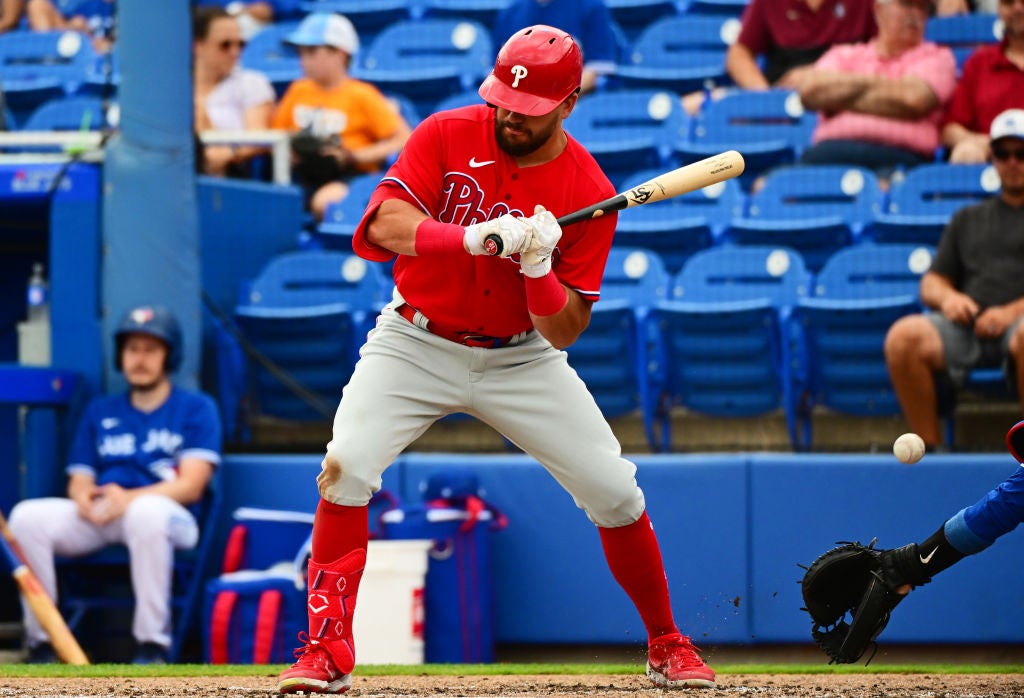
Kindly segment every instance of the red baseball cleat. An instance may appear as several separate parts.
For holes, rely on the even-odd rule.
[[[342,673],[336,666],[326,648],[318,641],[309,637],[305,632],[301,632],[298,637],[305,645],[295,650],[297,661],[279,676],[278,694],[302,693],[341,694],[351,687],[351,674]]]
[[[649,643],[647,675],[656,685],[667,687],[715,688],[715,672],[705,664],[689,637],[675,633],[656,638]]]

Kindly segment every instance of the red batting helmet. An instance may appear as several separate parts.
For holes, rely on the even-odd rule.
[[[482,82],[478,92],[486,102],[510,111],[529,116],[548,114],[580,87],[583,61],[580,48],[569,34],[559,29],[544,25],[535,25],[516,32],[499,51],[492,73]]]

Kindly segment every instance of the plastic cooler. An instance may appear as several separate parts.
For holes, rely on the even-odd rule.
[[[490,535],[497,523],[490,509],[471,511],[463,508],[439,507],[423,504],[403,507],[383,513],[381,519],[384,539],[429,539],[434,542],[429,550],[425,592],[425,659],[427,663],[488,663],[494,661],[493,590],[491,567]],[[361,590],[359,604],[363,603]]]

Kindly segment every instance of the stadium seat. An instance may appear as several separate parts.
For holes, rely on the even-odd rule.
[[[92,131],[114,129],[118,124],[118,110],[116,105],[105,104],[100,98],[88,96],[74,96],[50,100],[34,111],[24,123],[22,130],[29,131],[72,131],[85,130]]]
[[[381,173],[367,173],[353,178],[348,182],[349,190],[345,198],[341,201],[330,205],[325,212],[323,220],[318,226],[317,231],[326,248],[348,251],[352,250],[351,243],[352,237],[374,190],[381,180]]]
[[[414,19],[420,11],[420,3],[402,0],[305,0],[302,4],[303,9],[309,12],[332,12],[344,15],[351,21],[358,33],[361,47],[365,48],[382,30],[394,23]]]
[[[678,273],[687,259],[695,252],[710,247],[717,241],[729,220],[741,214],[743,209],[743,193],[735,180],[727,180],[677,197],[620,212],[614,241],[615,245],[647,248],[659,253],[670,275]],[[663,172],[657,169],[648,169],[626,178],[621,186],[623,190],[635,187]]]
[[[77,32],[39,32],[18,30],[0,34],[0,72],[5,101],[18,123],[23,123],[31,112],[49,100],[75,94],[82,90],[96,56],[89,41]]]
[[[386,93],[399,93],[412,100],[420,114],[433,114],[435,104],[447,96],[477,87],[493,66],[494,52],[490,35],[483,25],[471,21],[451,19],[422,19],[396,22],[388,26],[367,46],[362,49],[352,71],[354,76],[369,81]]]
[[[756,178],[771,168],[793,163],[810,143],[817,119],[816,115],[805,111],[798,95],[794,91],[773,89],[762,91],[735,90],[727,93],[719,99],[706,101],[701,112],[694,120],[691,132],[675,143],[675,154],[681,163],[687,164],[726,150],[735,149],[742,152],[746,166],[740,181],[747,190]]]
[[[272,84],[279,98],[292,82],[303,75],[298,54],[294,47],[282,41],[297,28],[298,22],[292,21],[267,25],[252,37],[245,46],[240,57],[240,64],[245,68],[263,73]]]
[[[925,39],[949,47],[955,56],[958,70],[961,70],[968,57],[981,45],[996,44],[1002,40],[1004,28],[1001,20],[994,14],[973,12],[966,14],[930,17],[925,27]]]
[[[661,369],[657,383],[647,394],[651,402],[645,408],[655,416],[662,451],[671,450],[671,410],[676,405],[703,414],[725,417],[748,417],[769,413],[793,404],[786,391],[790,385],[782,378],[789,364],[787,343],[782,341],[781,329],[790,307],[802,296],[809,292],[810,276],[798,251],[781,247],[721,245],[695,253],[673,279],[669,300],[658,303],[648,317],[660,342],[653,363]],[[786,421],[792,444],[797,445],[795,415],[786,409]]]
[[[806,451],[812,444],[813,409],[818,405],[841,413],[859,416],[894,415],[901,411],[890,381],[882,347],[889,328],[899,317],[922,310],[919,295],[920,277],[929,269],[935,249],[927,246],[908,244],[878,244],[866,242],[840,250],[830,257],[815,278],[811,293],[797,301],[792,313],[789,336],[793,340],[796,371],[787,374],[793,385],[788,392],[798,417],[799,448]]]
[[[857,240],[881,209],[882,195],[876,176],[871,171],[856,167],[820,165],[787,167],[774,170],[765,176],[763,188],[750,196],[747,214],[731,221],[724,234],[726,240],[740,244],[789,246],[800,252],[812,273],[818,271],[829,255]]]
[[[135,601],[131,588],[128,550],[123,544],[108,546],[88,556],[72,558],[59,557],[55,559],[58,576],[58,595],[60,608],[70,629],[75,632],[90,612],[99,611],[109,614],[112,609],[134,609]],[[175,663],[180,661],[192,628],[198,625],[202,608],[202,593],[205,580],[204,574],[213,553],[213,542],[217,535],[217,524],[223,497],[220,472],[222,468],[214,468],[214,473],[202,499],[194,511],[200,531],[199,541],[194,549],[175,552],[172,574],[171,606],[172,612],[172,641],[168,653],[168,662]],[[109,623],[103,625],[104,634],[113,633]]]
[[[233,408],[247,407],[249,416],[262,415],[297,421],[330,420],[358,357],[358,349],[388,297],[390,283],[380,266],[368,263],[351,253],[313,250],[280,254],[271,260],[252,283],[235,311],[236,328],[219,328],[219,343],[240,346],[218,353],[218,375],[220,400],[234,403]],[[243,353],[247,360],[242,366],[230,364]],[[242,417],[240,433],[248,433]]]
[[[651,413],[643,412],[643,406],[653,402],[645,393],[652,384],[651,376],[658,368],[650,360],[650,341],[642,334],[648,309],[665,296],[668,288],[669,276],[657,254],[640,248],[611,248],[602,281],[601,300],[594,304],[589,325],[584,333],[566,350],[570,364],[587,386],[605,417],[610,419],[641,411],[648,441],[653,451],[656,447]]]
[[[418,111],[416,106],[409,98],[399,94],[388,94],[384,96],[392,103],[411,128],[415,128],[421,120],[421,116]]]
[[[687,14],[699,14],[703,15],[712,14],[719,14],[736,17],[739,17],[749,2],[749,0],[681,0],[686,5],[685,9]]]
[[[434,112],[436,112],[477,104],[484,104],[483,100],[476,89],[469,89],[449,96],[443,99],[435,105]]]
[[[588,149],[611,180],[618,185],[621,180],[639,169],[664,168],[671,162],[671,144],[687,126],[688,121],[676,94],[654,89],[623,89],[602,91],[582,97],[564,123],[567,131]]]
[[[991,165],[974,165],[935,163],[916,166],[900,178],[893,178],[882,212],[877,215],[871,228],[871,237],[877,242],[915,242],[936,245],[943,230],[953,213],[968,205],[974,204],[997,194],[1001,186],[998,175]]]
[[[616,79],[625,87],[666,89],[682,94],[709,86],[728,84],[728,79],[725,70],[725,55],[728,48],[735,40],[740,30],[739,21],[732,17],[714,17],[683,15],[671,15],[656,20],[647,26],[638,36],[616,70]]]
[[[511,0],[421,0],[423,16],[429,18],[464,19],[477,22],[486,27],[492,27],[498,14],[511,4]]]
[[[633,41],[650,25],[654,22],[665,17],[675,15],[677,11],[675,0],[605,0],[614,21],[627,38]]]

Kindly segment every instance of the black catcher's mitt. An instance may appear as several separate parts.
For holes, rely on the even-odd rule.
[[[831,663],[855,663],[861,658],[888,623],[891,611],[905,597],[896,590],[906,584],[920,585],[930,580],[922,572],[915,543],[894,550],[876,550],[874,540],[867,546],[852,542],[839,542],[837,547],[819,556],[807,569],[801,583],[805,607],[812,619],[811,634],[817,645],[828,654]]]

